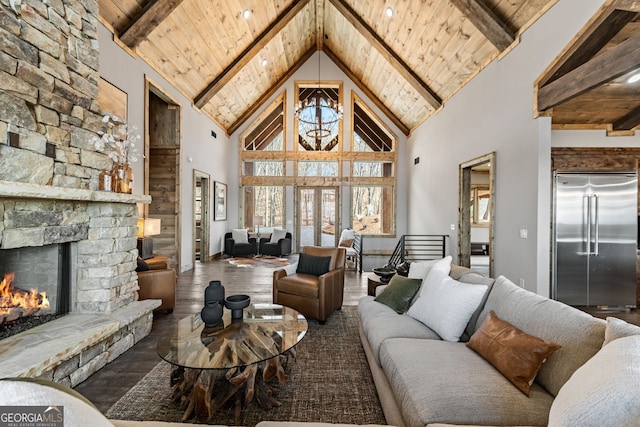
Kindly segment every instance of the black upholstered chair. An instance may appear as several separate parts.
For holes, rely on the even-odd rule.
[[[225,235],[225,242],[224,253],[232,257],[241,256],[252,256],[257,254],[258,246],[257,239],[254,237],[249,237],[247,232],[247,243],[236,241],[233,237],[233,233],[228,231]]]
[[[271,242],[273,234],[268,237],[264,237],[260,238],[259,247],[259,251],[261,255],[280,256],[287,255],[291,253],[292,243],[292,236],[290,232],[286,232],[283,238],[278,239],[276,242]]]

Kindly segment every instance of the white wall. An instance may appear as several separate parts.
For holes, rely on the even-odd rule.
[[[451,234],[451,252],[457,260],[457,231],[450,231],[450,225],[458,223],[458,167],[460,163],[491,152],[496,151],[495,260],[495,275],[505,275],[516,283],[523,278],[526,288],[547,296],[549,291],[550,160],[551,132],[549,118],[533,119],[533,90],[535,80],[601,6],[603,0],[561,0],[524,33],[518,46],[501,59],[493,62],[446,103],[443,109],[414,131],[408,142],[408,157],[406,166],[410,171],[409,191],[408,230],[414,234]],[[528,239],[520,239],[519,229],[528,229]],[[411,160],[418,156],[422,160],[415,167]]]
[[[144,118],[145,76],[181,106],[181,191],[180,196],[181,229],[180,262],[179,271],[184,271],[193,267],[193,243],[192,239],[193,221],[193,170],[196,169],[210,175],[212,188],[214,181],[228,182],[230,171],[234,173],[234,168],[229,165],[228,158],[231,153],[235,152],[223,130],[203,114],[192,107],[192,102],[181,94],[141,59],[132,57],[113,42],[113,36],[107,28],[99,25],[100,73],[102,77],[128,94],[128,123],[136,126],[142,133],[145,128]],[[220,252],[224,233],[227,229],[227,222],[211,222],[210,253],[214,254]],[[134,193],[143,194],[144,161],[140,160],[133,165],[135,174]],[[216,131],[217,139],[212,139],[211,130]],[[213,215],[212,205],[209,209]]]
[[[640,132],[636,132],[635,136],[607,136],[605,130],[553,130],[551,133],[552,142],[552,147],[605,147],[609,148],[614,147],[640,147]]]
[[[351,138],[349,134],[351,127],[351,98],[352,90],[378,116],[397,137],[398,165],[406,164],[406,137],[358,88],[324,53],[317,52],[269,99],[263,104],[267,106],[286,89],[286,130],[285,139],[288,150],[294,150],[294,113],[295,81],[318,81],[318,55],[320,55],[321,67],[321,80],[326,81],[343,81],[343,105],[344,109],[343,132],[343,143],[350,146]],[[407,198],[408,174],[406,168],[398,167],[396,171],[398,175],[397,180],[397,207],[396,214],[397,228],[395,237],[383,238],[364,237],[365,251],[392,250],[395,246],[400,236],[407,233]],[[229,213],[229,227],[235,227],[240,224],[241,212],[239,206],[239,178],[238,173],[230,173],[230,181],[234,186],[229,188],[230,196]],[[231,167],[239,171],[238,155],[239,137],[264,110],[260,109],[239,129],[231,137],[233,149],[229,156]],[[342,224],[339,229],[350,227],[350,189],[348,185],[343,185],[341,195],[341,216]],[[295,227],[293,203],[294,193],[289,189],[286,194],[287,211],[286,216],[287,228],[293,232]],[[288,162],[287,173],[291,177],[292,171]]]

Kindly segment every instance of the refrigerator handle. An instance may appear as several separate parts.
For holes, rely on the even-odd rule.
[[[585,250],[585,254],[587,257],[591,255],[591,195],[586,195],[583,197],[586,202],[586,229]]]
[[[592,255],[597,256],[598,256],[599,252],[599,200],[598,195],[593,195],[594,202],[595,228],[595,238],[594,251]]]

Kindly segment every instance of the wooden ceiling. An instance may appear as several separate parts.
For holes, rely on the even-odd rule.
[[[628,82],[629,77],[640,72],[640,2],[636,0],[612,0],[607,2],[542,75],[537,82],[537,109],[540,114],[551,116],[554,129],[605,129],[609,135],[633,135],[635,130],[640,124],[640,81],[633,83]]]
[[[322,51],[407,135],[431,115],[492,60],[517,44],[519,35],[558,0],[213,0],[99,0],[101,21],[112,30],[117,41],[141,57],[230,135],[234,132],[318,50]],[[386,7],[393,7],[393,17],[386,17]],[[252,12],[248,20],[242,16],[245,10]]]

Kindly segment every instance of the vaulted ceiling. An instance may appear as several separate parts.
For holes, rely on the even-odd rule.
[[[101,21],[113,31],[116,40],[146,61],[230,135],[234,132],[306,62],[317,50],[321,50],[407,135],[431,115],[491,61],[517,44],[519,34],[555,4],[557,0],[136,0],[99,0]],[[393,16],[387,16],[387,7],[393,8]]]

